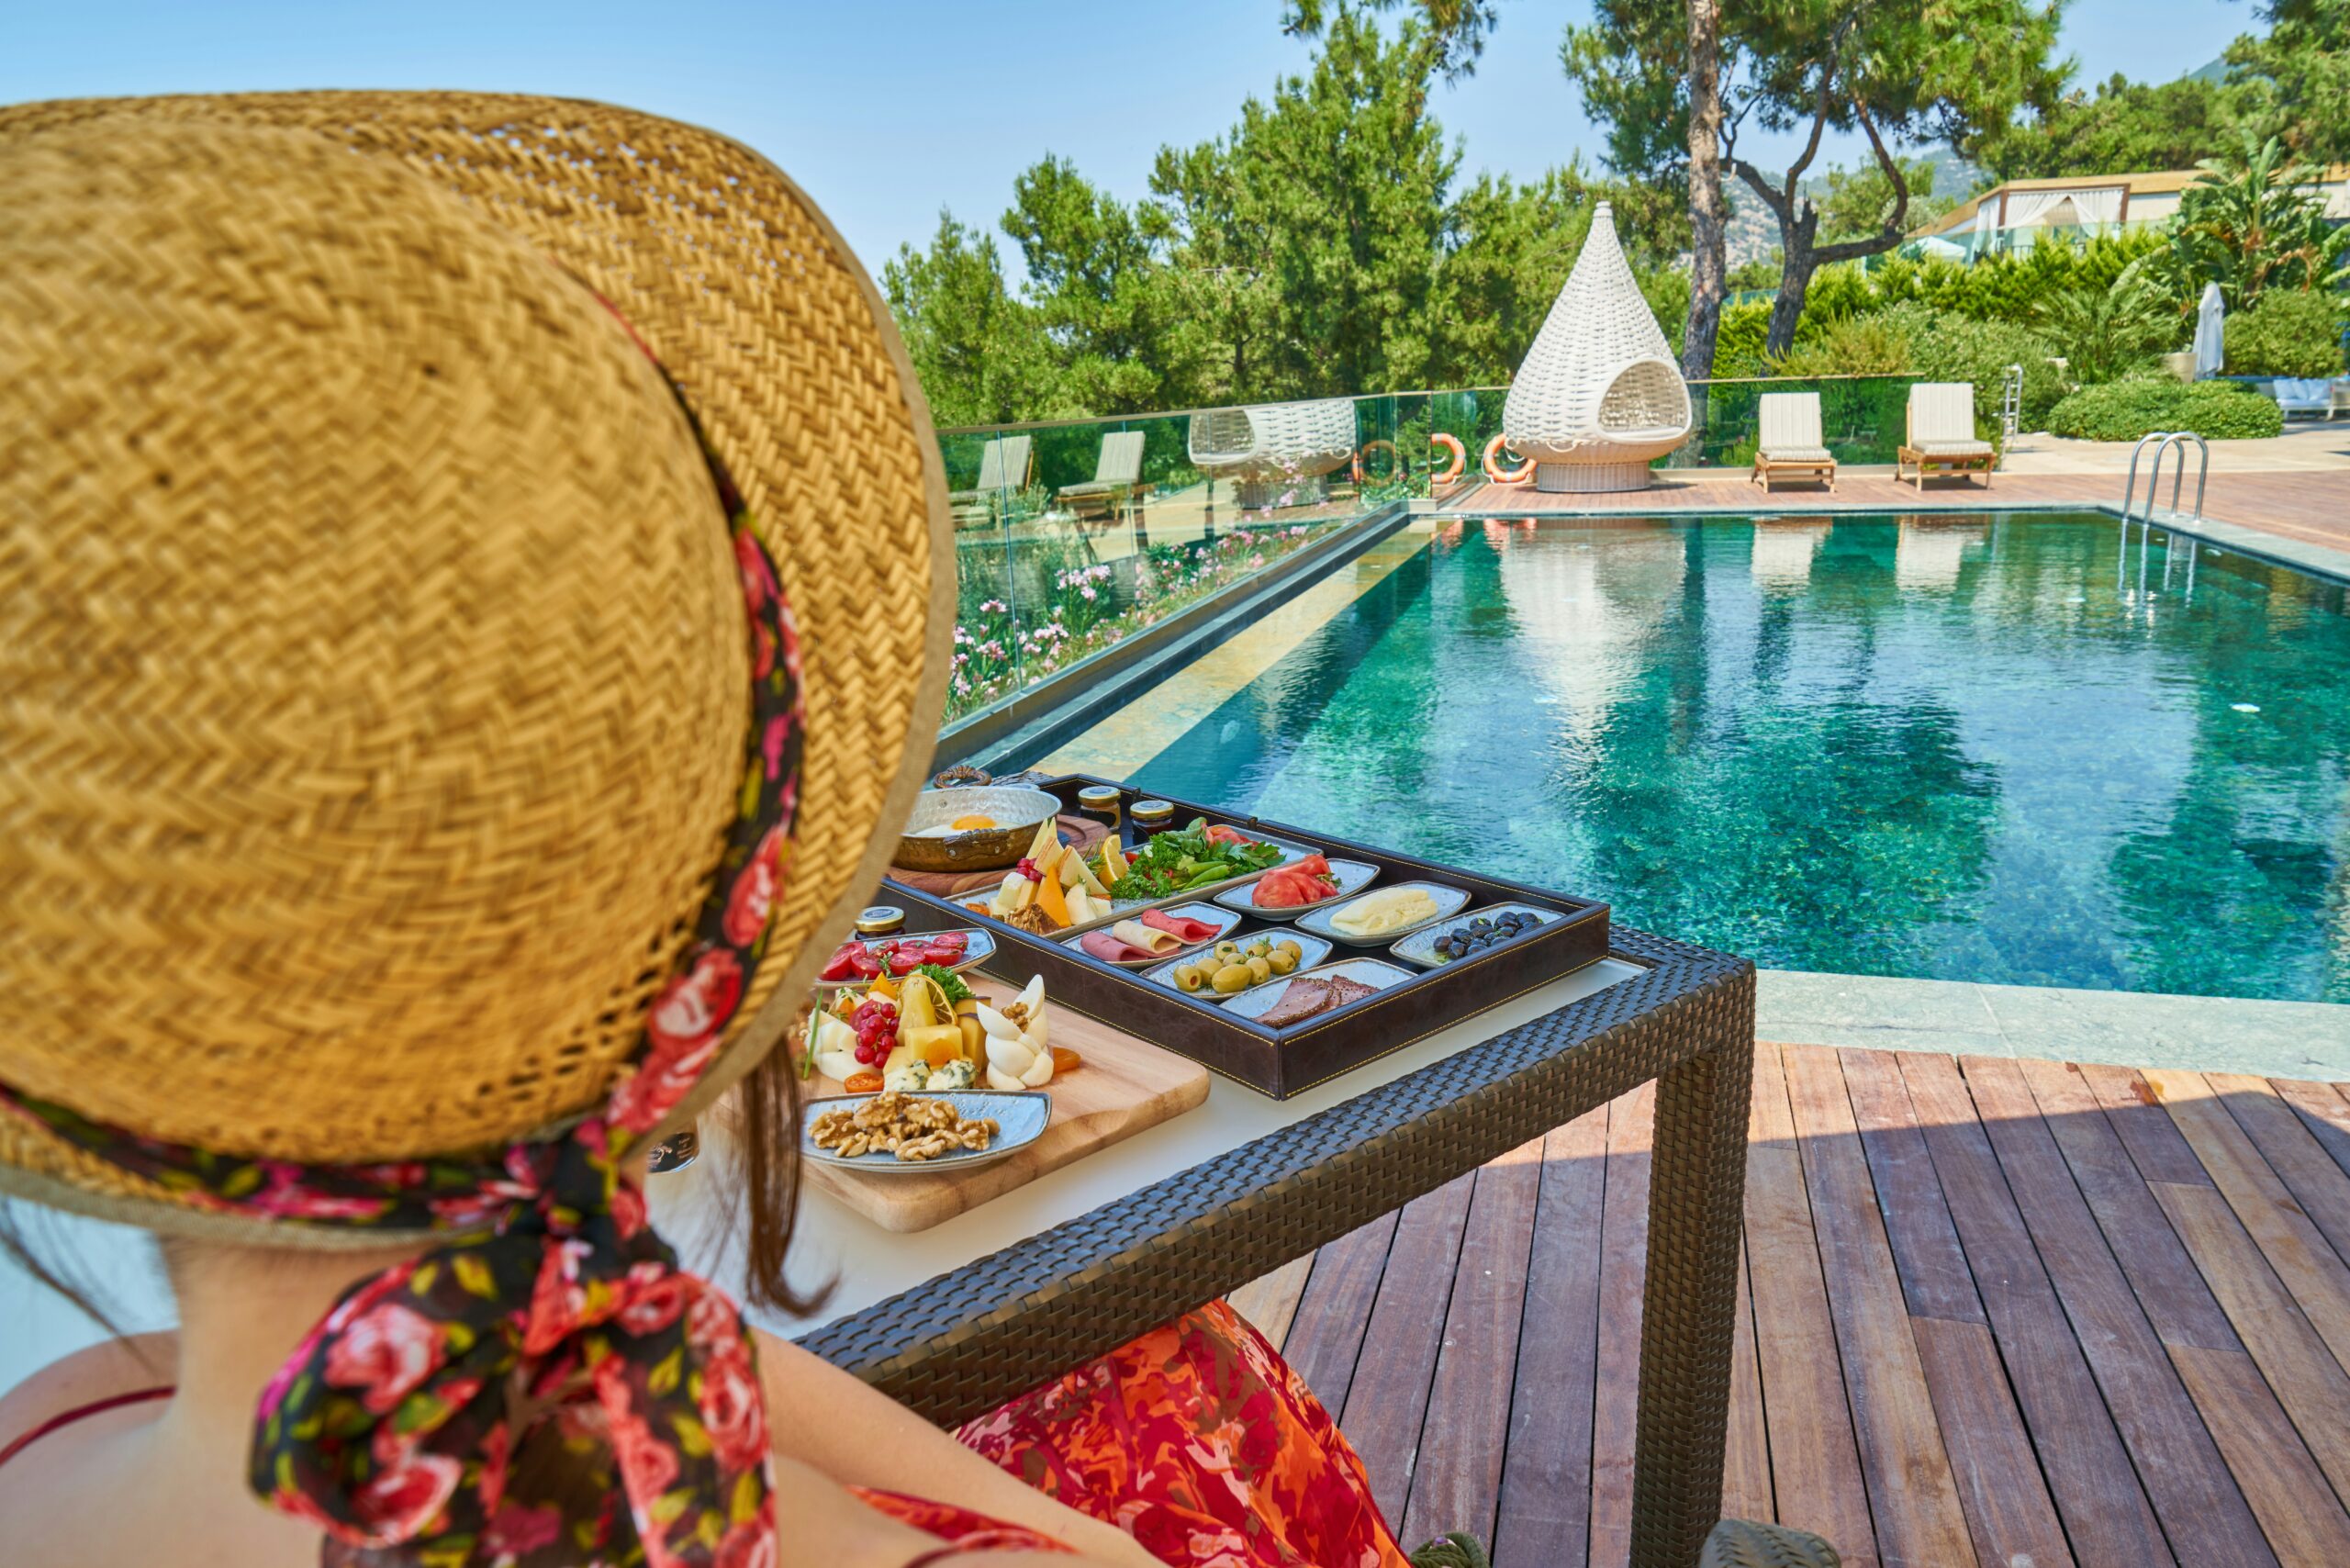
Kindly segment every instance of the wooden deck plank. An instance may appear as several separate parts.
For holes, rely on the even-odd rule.
[[[2350,1514],[2333,1502],[2325,1478],[2247,1353],[2181,1345],[2171,1348],[2173,1358],[2186,1384],[2243,1487],[2270,1544],[2286,1568],[2332,1568],[2350,1562]]]
[[[1336,1414],[1346,1409],[1364,1336],[1400,1215],[1392,1212],[1319,1249],[1283,1349],[1284,1357],[1326,1409]]]
[[[2294,1109],[2314,1138],[2325,1148],[2341,1169],[2350,1172],[2350,1099],[2337,1085],[2280,1079],[2271,1081],[2272,1086]]]
[[[2109,1123],[2115,1128],[2143,1181],[2210,1185],[2211,1181],[2177,1126],[2161,1106],[2159,1096],[2138,1070],[2082,1063],[2080,1071],[2106,1111]]]
[[[1915,1063],[1886,1052],[1842,1052],[1852,1103],[1874,1170],[1880,1151],[1912,1145],[1926,1167],[1899,1188],[1878,1187],[1888,1229],[1930,1237],[1952,1255],[1938,1267],[1956,1271],[1965,1288],[1960,1312],[1913,1316],[1913,1328],[1979,1558],[1986,1564],[2068,1562],[2077,1551],[2086,1563],[2167,1562],[2165,1547],[2059,1306],[2029,1244],[1953,1063],[1933,1058],[1943,1072],[1917,1095],[1904,1074]],[[1978,1291],[1974,1272],[1988,1261],[1999,1271]],[[1980,1333],[1954,1331],[1961,1325],[1982,1325]]]
[[[2153,1184],[2153,1191],[2236,1327],[2247,1350],[2340,1498],[2350,1494],[2350,1380],[2296,1305],[2225,1198],[2210,1187],[2165,1182]]]
[[[2166,1345],[2240,1351],[2241,1342],[2138,1170],[2083,1070],[2065,1064],[2027,1060],[2018,1063],[2069,1169],[2154,1330]],[[2150,1109],[2132,1099],[2129,1108],[2133,1114]]]
[[[1765,1043],[1757,1047],[1745,1201],[1748,1260],[1777,1522],[1812,1531],[1832,1541],[1850,1568],[1877,1563],[1874,1534],[1844,1388],[1836,1328],[1829,1305],[1801,1157],[1796,1142],[1779,1047]]]
[[[1765,1417],[1757,1356],[1748,1268],[1742,1249],[1739,1264],[1737,1309],[1734,1334],[1729,1417],[1726,1447],[1723,1513],[1726,1518],[1775,1522]]]
[[[2102,1234],[2019,1071],[2010,1059],[1960,1058],[1983,1130],[2116,1428],[2176,1559],[2184,1565],[2272,1563],[2256,1522]]]
[[[1601,1247],[1600,1316],[1595,1374],[1589,1561],[1593,1568],[1618,1568],[1628,1561],[1641,1311],[1648,1230],[1651,1152],[1654,1116],[1654,1085],[1652,1081],[1611,1103]]]
[[[1406,1204],[1401,1213],[1363,1338],[1360,1355],[1340,1422],[1365,1463],[1381,1512],[1390,1522],[1404,1519],[1434,1371],[1477,1172],[1472,1170]]]
[[[1847,1048],[1841,1053],[1846,1083],[1910,1314],[1956,1322],[1987,1322],[1897,1060],[1891,1052]]]
[[[2308,1320],[2332,1351],[2340,1368],[2350,1370],[2350,1269],[2304,1213],[2215,1092],[2199,1073],[2150,1068],[2144,1074],[2221,1193]]]
[[[2257,1077],[2207,1072],[2204,1078],[2268,1168],[2290,1194],[2293,1204],[2332,1248],[2337,1262],[2350,1257],[2350,1177],[2269,1081]]]
[[[1309,1252],[1230,1294],[1228,1303],[1278,1350],[1282,1350],[1315,1262],[1315,1254]]]
[[[1825,1047],[1790,1047],[1782,1053],[1819,1242],[1819,1254],[1840,1341],[1852,1349],[1842,1365],[1881,1560],[1887,1565],[1962,1565],[1975,1562],[1971,1536],[1929,1392],[1837,1056]]]
[[[1509,1428],[1512,1396],[1541,1177],[1542,1139],[1536,1139],[1477,1170],[1413,1474],[1409,1501],[1403,1515],[1403,1540],[1415,1544],[1453,1531],[1467,1531],[1482,1541],[1492,1540]]]
[[[1593,1242],[1602,1233],[1609,1111],[1605,1105],[1547,1135],[1528,1272],[1526,1305],[1510,1406],[1510,1440],[1505,1453],[1491,1556],[1495,1568],[1584,1568],[1589,1542],[1594,1397],[1599,1317],[1600,1249]]]

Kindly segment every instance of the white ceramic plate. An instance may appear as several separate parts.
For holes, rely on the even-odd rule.
[[[1260,935],[1277,943],[1281,940],[1296,941],[1300,948],[1300,960],[1295,973],[1310,969],[1326,959],[1333,949],[1330,943],[1311,934],[1284,931],[1260,933],[1237,939],[1244,948]],[[1173,958],[1145,972],[1144,979],[1181,992],[1173,977],[1175,969],[1188,963],[1209,961],[1212,955],[1197,949],[1192,953]],[[1206,1002],[1225,1002],[1237,996],[1248,994],[1248,991],[1224,995],[1204,985],[1200,991],[1182,993]],[[1292,977],[1278,976],[1264,984],[1270,985]]]
[[[994,1118],[1001,1129],[984,1151],[957,1150],[927,1161],[901,1161],[891,1150],[846,1158],[816,1145],[811,1132],[815,1117],[828,1111],[855,1107],[876,1098],[871,1094],[842,1095],[809,1101],[801,1107],[800,1148],[803,1159],[835,1168],[884,1176],[957,1170],[993,1162],[1038,1138],[1049,1121],[1051,1096],[1047,1092],[949,1091],[938,1093],[916,1092],[914,1098],[946,1100],[967,1120]]]
[[[1357,947],[1388,946],[1409,932],[1456,915],[1470,900],[1468,890],[1427,881],[1409,881],[1389,885],[1384,891],[1415,887],[1429,893],[1436,913],[1415,925],[1359,937],[1337,929],[1332,921],[1356,900],[1316,905],[1300,918],[1297,926],[1341,944]]]
[[[1344,978],[1382,990],[1414,978],[1413,972],[1379,958],[1353,958],[1306,969],[1239,993],[1226,1001],[1228,1010],[1238,1015],[1259,1020],[1280,1002],[1290,987],[1300,980]],[[1300,1023],[1329,1015],[1324,1012]]]
[[[1216,931],[1198,943],[1131,960],[1097,959],[1122,969],[1137,969],[1162,963],[1180,961],[1193,953],[1220,940],[1241,922],[1238,914],[1206,904],[1194,902],[1161,907],[1160,912],[1169,915],[1192,919],[1215,924]],[[1062,945],[1082,951],[1085,935],[1106,934],[1111,927],[1097,925],[1080,935],[1065,938]],[[1141,919],[1139,913],[1130,918]],[[1120,921],[1131,917],[1121,915]]]
[[[958,973],[980,964],[995,953],[997,946],[995,938],[987,930],[975,928],[957,928],[968,940],[965,958],[957,964],[946,966],[950,972]],[[861,942],[869,949],[902,939],[916,939],[950,934],[946,932],[923,932],[870,938],[851,938]],[[818,980],[815,983],[818,987],[829,990],[869,984],[869,979],[854,976],[848,980]]]
[[[1535,930],[1563,918],[1560,913],[1518,902],[1507,902],[1476,910],[1459,916],[1422,925],[1391,946],[1389,951],[1404,960],[1427,968],[1441,968],[1458,960],[1440,958],[1434,950],[1436,943],[1449,935],[1465,929],[1472,921],[1511,913],[1529,914],[1537,918],[1537,926],[1486,951],[1495,951],[1534,934]]]
[[[1326,859],[1332,879],[1337,883],[1337,891],[1321,903],[1284,907],[1262,907],[1254,901],[1259,878],[1215,895],[1214,902],[1241,913],[1267,921],[1292,921],[1311,910],[1320,908],[1364,890],[1377,876],[1377,868],[1368,864],[1342,859]]]

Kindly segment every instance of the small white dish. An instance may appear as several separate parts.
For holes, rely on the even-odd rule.
[[[1198,1000],[1222,1003],[1248,993],[1248,990],[1227,994],[1215,992],[1209,985],[1193,991],[1184,991],[1173,978],[1175,970],[1186,964],[1211,961],[1212,956],[1203,949],[1169,958],[1144,973],[1144,979]],[[1236,938],[1244,947],[1260,936],[1275,943],[1285,939],[1298,943],[1301,959],[1292,973],[1307,971],[1326,960],[1334,949],[1329,942],[1305,932],[1261,932],[1244,938]],[[1262,984],[1270,985],[1292,977],[1276,976]]]
[[[980,928],[957,928],[953,932],[931,932],[903,933],[869,938],[854,936],[846,940],[856,942],[870,950],[901,941],[916,941],[934,936],[958,934],[967,938],[965,958],[956,964],[942,966],[953,973],[960,973],[985,961],[996,952],[997,943],[991,933]],[[845,980],[818,980],[813,982],[817,987],[828,990],[869,985],[872,978],[853,975]]]
[[[1378,868],[1365,863],[1325,857],[1332,879],[1337,885],[1337,891],[1319,903],[1281,907],[1260,906],[1255,902],[1259,878],[1216,894],[1214,902],[1239,913],[1267,921],[1292,921],[1312,910],[1325,907],[1363,890],[1376,879]]]
[[[1240,924],[1240,916],[1231,911],[1196,902],[1170,906],[1160,912],[1166,914],[1214,924],[1218,929],[1198,942],[1135,959],[1096,958],[1101,962],[1131,970],[1163,963],[1181,961],[1203,947],[1210,946],[1225,936]],[[1062,945],[1082,952],[1086,935],[1108,935],[1110,925],[1093,925],[1081,935],[1064,938]],[[1120,914],[1118,922],[1130,917]],[[1140,921],[1140,913],[1130,916]]]
[[[1429,894],[1436,913],[1414,924],[1365,935],[1355,935],[1340,930],[1332,923],[1355,899],[1313,906],[1299,921],[1297,926],[1347,946],[1360,947],[1386,947],[1412,931],[1445,920],[1460,913],[1471,897],[1466,890],[1427,881],[1409,881],[1388,885],[1382,891],[1416,888]]]
[[[1493,952],[1512,945],[1564,917],[1558,913],[1520,902],[1505,902],[1421,925],[1391,945],[1389,951],[1398,958],[1425,968],[1439,969],[1462,960],[1444,958],[1435,952],[1436,944],[1449,935],[1465,930],[1473,921],[1508,914],[1524,914],[1535,917],[1536,926],[1484,950]]]

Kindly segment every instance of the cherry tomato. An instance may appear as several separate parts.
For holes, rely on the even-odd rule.
[[[883,1086],[883,1076],[877,1071],[867,1070],[852,1074],[845,1082],[845,1088],[848,1092],[856,1093],[879,1092]]]

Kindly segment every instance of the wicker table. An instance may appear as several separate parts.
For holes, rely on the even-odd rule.
[[[1753,1032],[1754,973],[1747,961],[1618,927],[1611,958],[1285,1103],[1218,1080],[1206,1105],[934,1228],[910,1237],[885,1235],[817,1193],[807,1195],[793,1255],[812,1280],[835,1279],[829,1317],[798,1328],[802,1343],[942,1424],[957,1423],[1321,1245],[1651,1079],[1658,1080],[1637,1439],[1631,1562],[1639,1568],[1687,1568],[1719,1513]]]

